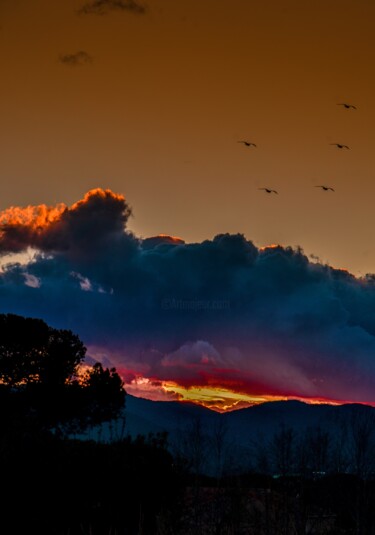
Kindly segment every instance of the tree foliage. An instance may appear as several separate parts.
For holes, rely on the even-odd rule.
[[[20,422],[27,427],[40,428],[62,432],[81,431],[88,427],[116,418],[124,407],[126,394],[121,379],[114,368],[110,370],[97,363],[90,367],[84,367],[86,348],[78,336],[69,330],[51,328],[42,319],[28,318],[12,314],[0,314],[0,415],[3,425],[12,422],[12,426]]]

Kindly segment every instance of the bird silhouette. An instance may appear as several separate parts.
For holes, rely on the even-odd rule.
[[[319,185],[314,187],[322,188],[324,191],[328,191],[330,190],[334,192],[335,190],[331,187],[323,185]]]
[[[356,106],[352,105],[353,104],[343,103],[339,103],[336,105],[342,106],[347,109],[352,109],[356,110],[357,109]]]
[[[343,149],[348,149],[350,148],[346,145],[337,143],[331,143],[329,144],[338,147],[336,148]]]
[[[259,190],[263,190],[267,193],[273,193],[277,194],[279,193],[275,190],[267,188],[258,188]]]
[[[250,146],[257,147],[257,145],[251,142],[249,142],[245,140],[241,140],[237,142],[239,143],[243,143],[245,146],[250,147]]]

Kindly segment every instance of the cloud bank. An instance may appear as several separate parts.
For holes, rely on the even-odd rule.
[[[20,253],[32,249],[36,252],[30,261],[23,263],[8,261],[0,275],[0,311],[42,318],[57,328],[70,328],[79,335],[88,347],[90,356],[116,368],[128,384],[166,393],[168,399],[172,395],[163,385],[220,389],[252,396],[280,396],[375,403],[375,277],[370,275],[359,280],[349,273],[308,259],[301,249],[279,246],[260,249],[241,234],[221,234],[200,243],[185,243],[182,239],[163,235],[141,239],[127,229],[132,210],[124,196],[108,190],[95,189],[87,193],[83,199],[73,205],[12,207],[0,213],[0,253],[4,261],[10,253]]]

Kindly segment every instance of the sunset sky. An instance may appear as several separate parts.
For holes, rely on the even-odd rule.
[[[0,0],[1,123],[0,210],[2,264],[19,258],[23,264],[7,266],[0,279],[1,310],[39,316],[56,325],[73,329],[84,339],[92,359],[98,358],[122,371],[130,392],[169,399],[192,397],[216,406],[215,391],[221,407],[282,397],[318,400],[375,402],[375,286],[366,274],[375,273],[374,209],[375,181],[375,73],[374,0],[261,0],[146,0]],[[260,190],[264,186],[278,191],[278,195]],[[335,191],[323,191],[318,185],[331,186]],[[346,109],[341,103],[353,104],[357,109]],[[247,148],[240,140],[257,144]]]

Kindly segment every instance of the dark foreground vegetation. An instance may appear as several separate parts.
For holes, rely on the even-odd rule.
[[[1,479],[3,492],[1,501],[2,533],[10,534],[36,533],[40,534],[139,535],[252,534],[256,535],[329,534],[375,534],[375,481],[348,474],[333,474],[314,476],[295,475],[275,477],[256,473],[226,475],[219,479],[193,473],[188,464],[177,463],[168,451],[163,437],[128,439],[109,444],[52,437],[23,437],[2,447],[2,468]]]
[[[2,525],[0,532],[8,535],[15,534],[85,534],[90,535],[158,533],[157,522],[163,517],[168,518],[168,524],[174,525],[169,516],[173,511],[178,495],[179,484],[169,455],[158,438],[126,440],[111,445],[52,437],[28,437],[27,441],[22,439],[2,450],[2,470],[1,477],[3,496],[1,503]]]
[[[126,393],[115,369],[105,369],[98,363],[88,368],[82,367],[86,350],[79,338],[69,331],[53,329],[41,321],[12,315],[0,315],[0,399],[1,533],[8,535],[35,534],[46,535],[303,535],[347,534],[375,535],[375,427],[372,413],[355,409],[340,434],[317,428],[297,437],[291,428],[278,427],[270,440],[249,445],[251,463],[241,470],[241,463],[231,464],[230,440],[223,425],[216,427],[211,435],[195,421],[178,443],[172,444],[166,434],[130,437],[126,433],[105,442],[73,438],[91,427],[117,420],[126,407]],[[211,468],[208,473],[205,469],[207,458]]]

